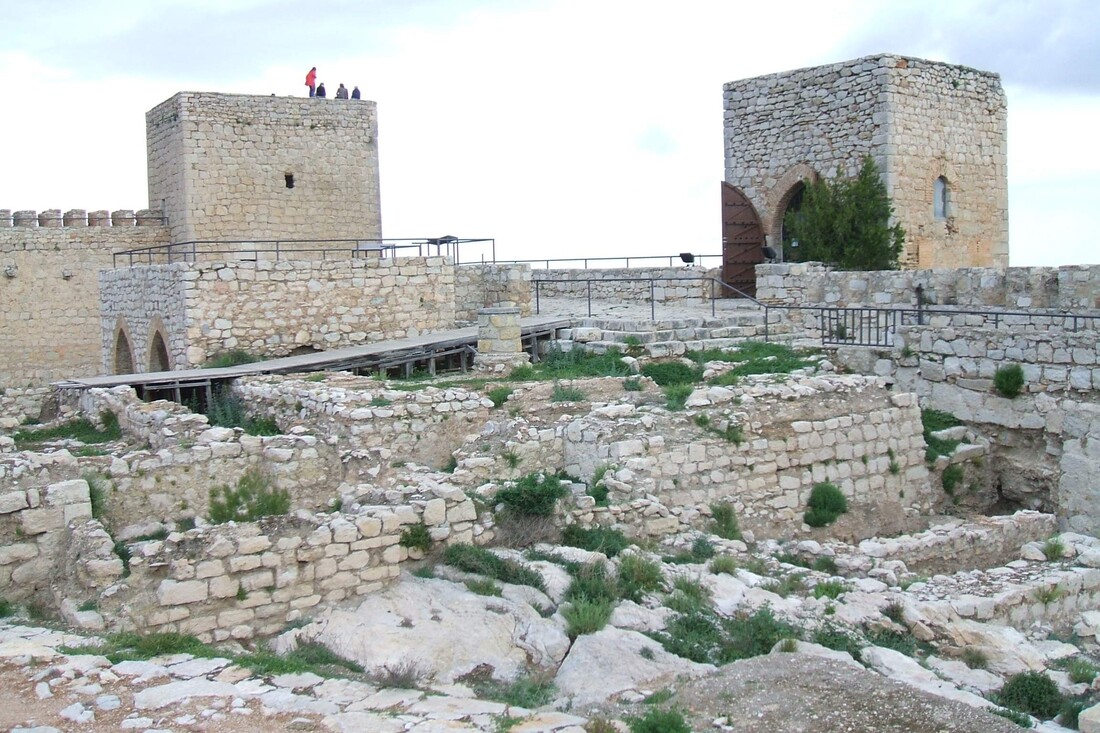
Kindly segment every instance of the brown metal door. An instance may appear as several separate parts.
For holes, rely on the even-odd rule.
[[[741,190],[722,181],[722,229],[723,253],[722,280],[745,295],[755,297],[756,291],[755,266],[763,262],[764,232],[755,208]],[[738,293],[727,290],[727,297],[744,297]]]

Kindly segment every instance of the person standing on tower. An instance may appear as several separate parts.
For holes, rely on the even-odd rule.
[[[309,87],[309,96],[314,98],[316,91],[316,83],[317,71],[316,67],[312,67],[306,76],[305,81],[306,86]]]

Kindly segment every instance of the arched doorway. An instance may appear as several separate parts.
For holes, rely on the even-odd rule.
[[[723,251],[722,280],[740,293],[724,289],[724,297],[755,297],[756,291],[755,266],[763,262],[764,231],[755,208],[742,191],[726,182],[722,182],[722,233]]]
[[[799,251],[798,242],[792,236],[787,223],[787,216],[800,210],[806,190],[806,185],[804,181],[800,181],[792,187],[781,202],[779,219],[780,239],[784,261],[796,262],[803,261]]]
[[[150,347],[149,360],[149,372],[156,372],[169,371],[171,368],[169,356],[165,341],[159,330],[154,333]]]
[[[119,328],[116,333],[114,356],[114,374],[131,374],[135,372],[134,364],[130,342],[124,330]]]

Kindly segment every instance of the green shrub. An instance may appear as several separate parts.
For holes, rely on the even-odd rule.
[[[343,677],[347,672],[360,673],[364,671],[360,664],[342,657],[318,642],[299,642],[297,647],[283,655],[264,650],[237,656],[234,660],[238,665],[247,668],[257,675],[267,676],[311,672],[324,677]]]
[[[961,654],[961,661],[972,669],[987,669],[989,661],[987,654],[979,648],[973,647],[965,647]]]
[[[993,382],[996,392],[1002,396],[1011,399],[1020,395],[1022,391],[1025,381],[1024,374],[1022,368],[1019,364],[1010,364],[998,368],[994,373]]]
[[[494,408],[498,408],[502,406],[513,392],[513,388],[506,386],[498,386],[488,391],[486,396],[492,401]]]
[[[619,599],[619,594],[616,579],[608,574],[605,564],[601,560],[577,567],[572,573],[573,578],[565,594],[564,599],[585,598],[591,601],[602,600],[613,602]]]
[[[239,349],[233,349],[216,354],[203,364],[203,368],[224,368],[257,362],[261,357],[249,353],[249,352]]]
[[[713,522],[710,528],[711,533],[723,539],[730,540],[738,540],[742,539],[738,521],[733,505],[727,502],[710,504]]]
[[[605,626],[613,611],[615,602],[607,598],[589,598],[583,595],[579,595],[570,599],[569,604],[562,607],[561,612],[567,623],[567,633],[570,638],[575,640],[578,636],[598,631]]]
[[[764,608],[750,615],[723,620],[722,625],[726,638],[722,646],[719,662],[724,663],[766,654],[781,640],[785,638],[798,636],[798,630],[790,624],[777,620],[769,608]]]
[[[1066,663],[1065,670],[1074,684],[1091,684],[1094,680],[1100,670],[1089,660],[1078,657],[1074,657]]]
[[[226,486],[210,490],[210,520],[214,525],[233,521],[254,521],[265,516],[286,515],[290,510],[290,497],[287,491],[271,487],[269,479],[258,469],[250,468],[239,478],[236,490]]]
[[[712,663],[718,661],[724,638],[718,619],[712,614],[701,610],[688,613],[680,613],[669,621],[664,633],[655,635],[657,639],[668,652],[699,663]]]
[[[819,572],[827,573],[834,576],[838,570],[837,564],[833,558],[828,556],[818,556],[812,563],[812,569]]]
[[[814,586],[812,592],[814,597],[819,599],[825,597],[832,599],[836,599],[847,590],[844,584],[839,581],[825,581]]]
[[[649,705],[659,705],[665,703],[673,697],[674,693],[670,689],[666,688],[665,689],[657,691],[649,695],[642,700],[642,704]]]
[[[586,529],[574,524],[566,527],[562,533],[562,544],[605,554],[609,558],[617,555],[630,545],[629,541],[620,530],[598,526]]]
[[[916,656],[918,648],[917,641],[910,633],[883,629],[867,633],[867,641],[872,645],[892,649],[908,656]]]
[[[516,484],[499,491],[496,496],[496,500],[503,504],[516,514],[534,516],[548,516],[553,515],[557,500],[567,495],[568,491],[562,484],[560,479],[553,474],[531,473],[519,479]]]
[[[623,380],[623,389],[626,391],[643,391],[643,386],[640,380],[636,377],[630,377]]]
[[[842,514],[847,512],[847,502],[842,492],[835,484],[825,482],[816,484],[811,491],[808,507],[803,519],[810,527],[821,527],[832,523]]]
[[[589,353],[579,349],[564,351],[554,345],[544,356],[539,363],[532,368],[531,378],[542,379],[571,379],[587,377],[624,377],[632,375],[630,368],[622,362],[623,353],[619,349],[612,347],[602,354]],[[512,372],[512,379],[516,378],[517,369]]]
[[[998,696],[998,703],[1005,707],[1033,715],[1042,719],[1051,719],[1060,712],[1065,698],[1059,691],[1056,683],[1044,673],[1032,672],[1025,672],[1014,675],[1006,681]]]
[[[712,559],[709,567],[712,573],[717,574],[725,574],[734,575],[738,568],[736,560],[730,556],[720,556]]]
[[[660,566],[656,563],[638,555],[632,554],[623,557],[619,562],[618,575],[618,589],[620,597],[636,602],[640,601],[644,594],[661,590],[665,586]]]
[[[1042,547],[1042,552],[1048,561],[1055,561],[1060,560],[1064,557],[1065,551],[1065,545],[1060,537],[1055,536],[1048,539]]]
[[[104,427],[99,428],[86,418],[82,418],[59,424],[53,427],[34,430],[17,430],[12,436],[18,450],[33,450],[40,447],[44,443],[52,440],[71,439],[86,444],[100,444],[121,439],[122,433],[117,416],[112,412],[104,410],[100,415],[100,421]]]
[[[628,723],[631,733],[692,733],[691,729],[680,712],[676,710],[667,710],[651,709],[643,716],[629,719]]]
[[[678,411],[684,409],[687,400],[693,392],[694,388],[691,384],[673,384],[663,388],[666,399],[666,408],[671,411]]]
[[[962,425],[961,421],[949,413],[937,410],[923,409],[921,413],[924,439],[926,443],[925,460],[931,464],[939,455],[951,455],[959,444],[960,440],[952,440],[936,438],[931,434],[950,428]]]
[[[666,605],[679,613],[689,614],[699,612],[711,613],[711,592],[699,582],[685,577],[679,577],[674,580],[672,593],[666,600]]]
[[[86,654],[92,653],[107,657],[114,664],[128,660],[147,660],[155,657],[176,654],[189,654],[196,657],[209,658],[219,656],[219,651],[203,643],[193,636],[170,632],[143,634],[132,632],[123,632],[107,636],[103,644],[97,647],[82,647],[79,653]]]
[[[1036,588],[1033,592],[1033,596],[1035,600],[1045,605],[1061,600],[1067,593],[1057,585],[1049,587],[1044,587]]]
[[[881,611],[883,615],[896,623],[900,624],[904,624],[904,611],[903,607],[900,603],[895,601],[884,607]]]
[[[443,555],[444,562],[463,571],[480,574],[507,583],[532,586],[540,590],[546,590],[542,578],[537,572],[513,561],[498,557],[487,549],[468,544],[455,544],[447,547]]]
[[[609,489],[604,482],[604,478],[608,472],[613,470],[614,467],[608,464],[601,464],[594,472],[590,486],[587,493],[594,498],[597,506],[608,506]]]
[[[795,572],[787,574],[777,581],[773,581],[770,585],[761,586],[761,587],[782,597],[785,598],[795,593],[800,593],[806,589],[806,585],[804,581],[805,577],[804,573]]]
[[[706,537],[700,536],[694,540],[691,551],[692,557],[697,561],[701,562],[712,558],[716,553],[714,546]]]
[[[502,589],[493,580],[485,578],[479,579],[472,579],[465,581],[465,586],[472,592],[479,595],[500,597],[502,594]]]
[[[425,523],[422,521],[417,524],[406,527],[402,532],[399,542],[401,546],[411,549],[416,549],[426,552],[431,548],[431,538],[429,529]]]
[[[641,371],[642,375],[650,378],[660,386],[665,387],[676,385],[692,384],[700,378],[701,372],[697,367],[693,367],[678,361],[663,361],[661,362],[651,362],[644,365]]]
[[[553,699],[556,688],[550,678],[525,676],[508,683],[502,683],[487,679],[467,682],[478,698],[491,700],[522,708],[533,709],[546,705]]]
[[[251,417],[246,414],[243,403],[240,398],[227,387],[223,386],[215,389],[207,406],[206,414],[211,425],[230,428],[241,427],[247,434],[260,436],[281,434],[277,423],[274,419],[266,417]]]
[[[14,613],[14,608],[10,601],[0,598],[0,618],[6,618],[12,616]]]
[[[995,715],[1005,718],[1023,728],[1032,728],[1032,722],[1029,716],[1007,708],[993,708],[989,711]]]
[[[580,402],[586,399],[585,393],[579,388],[555,384],[551,394],[551,402]]]
[[[1061,725],[1075,730],[1079,728],[1079,717],[1081,713],[1091,705],[1089,701],[1078,699],[1066,699],[1059,713],[1059,718]]]
[[[944,491],[949,495],[953,495],[956,488],[964,477],[964,472],[961,466],[957,464],[952,464],[945,468],[942,475],[942,483]]]
[[[812,642],[834,650],[847,652],[858,660],[862,646],[859,640],[854,635],[836,626],[826,625],[816,630],[811,637]]]

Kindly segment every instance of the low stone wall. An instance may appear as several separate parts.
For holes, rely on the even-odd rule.
[[[787,536],[799,531],[810,491],[815,483],[830,481],[838,485],[849,500],[851,511],[824,532],[861,539],[879,533],[895,533],[910,529],[919,515],[928,511],[942,492],[931,486],[923,459],[924,445],[919,409],[912,395],[887,392],[884,379],[842,375],[792,377],[789,381],[749,380],[737,389],[701,388],[689,398],[685,412],[640,409],[631,404],[600,405],[569,420],[559,417],[546,425],[530,416],[455,453],[459,459],[453,480],[469,487],[535,470],[562,470],[589,483],[599,470],[609,491],[610,507],[596,507],[591,499],[581,497],[570,521],[619,526],[633,535],[654,536],[706,524],[710,504],[731,501],[743,526],[760,537]],[[475,448],[490,441],[501,441],[499,455],[512,454],[512,466]],[[740,444],[718,436],[728,425],[741,426]],[[599,389],[580,379],[573,384],[583,392]]]
[[[1000,308],[1009,310],[1036,309],[1079,311],[1100,308],[1100,265],[1078,265],[1058,267],[976,268],[858,272],[832,270],[820,263],[783,263],[757,266],[757,298],[765,302],[790,305],[821,305],[835,307],[861,306],[870,307],[916,307],[916,286],[921,284],[926,305],[979,309]]]
[[[337,261],[320,260],[196,262],[146,266],[101,274],[103,306],[102,342],[114,345],[118,328],[135,334],[150,332],[152,322],[163,323],[175,369],[201,365],[217,353],[237,349],[269,357],[285,356],[299,349],[330,349],[380,340],[413,337],[429,331],[452,328],[455,318],[454,267],[443,257],[390,259],[372,258]],[[179,334],[178,301],[182,300],[185,333]],[[161,313],[148,304],[162,304],[168,311]],[[104,363],[114,363],[114,354],[109,350]],[[182,354],[178,345],[186,343]]]
[[[455,319],[461,322],[476,322],[478,309],[485,307],[519,307],[521,317],[530,316],[532,308],[533,289],[530,282],[533,275],[529,264],[464,264],[455,267]]]
[[[375,478],[412,456],[437,469],[450,464],[453,451],[460,446],[469,434],[478,432],[488,417],[493,402],[468,389],[428,387],[414,391],[394,389],[379,380],[342,373],[324,373],[305,377],[275,376],[250,377],[238,380],[234,388],[253,411],[275,418],[281,426],[306,422],[323,442],[339,450],[350,480],[353,475]]]
[[[651,299],[658,303],[699,303],[710,300],[712,285],[706,278],[711,273],[705,268],[698,265],[679,268],[641,268],[586,270],[564,269],[543,269],[532,272],[532,288],[536,287],[540,298],[568,297],[573,298],[587,298],[590,292],[593,299],[627,302],[649,303]]]
[[[1046,539],[1056,532],[1056,519],[1053,515],[1030,511],[1020,511],[1012,515],[977,518],[966,522],[958,521],[934,527],[915,535],[892,538],[872,538],[859,543],[858,553],[874,560],[877,565],[900,560],[912,572],[927,576],[953,572],[962,567],[973,568],[989,568],[1003,565],[1019,558],[1020,548],[1027,543]]]
[[[437,542],[479,542],[474,503],[455,487],[437,486],[431,498],[399,507],[365,507],[353,515],[303,515],[267,518],[256,523],[221,525],[169,535],[166,539],[142,542],[131,545],[130,576],[123,578],[121,569],[108,590],[97,596],[99,607],[110,628],[194,634],[205,641],[241,640],[281,632],[286,625],[320,608],[377,590],[398,575],[404,562],[421,554],[400,545],[403,531],[423,521]],[[70,592],[97,595],[104,574],[91,584],[88,573],[78,566],[69,580]],[[98,546],[96,522],[75,528],[73,544]]]
[[[15,430],[28,419],[37,420],[43,415],[43,411],[53,404],[54,391],[48,387],[15,388],[9,387],[0,391],[0,430]]]
[[[41,488],[17,489],[6,488],[0,492],[0,598],[17,602],[31,599],[51,587],[64,555],[64,544],[70,522],[92,517],[88,483],[81,480],[70,480],[50,484]]]

